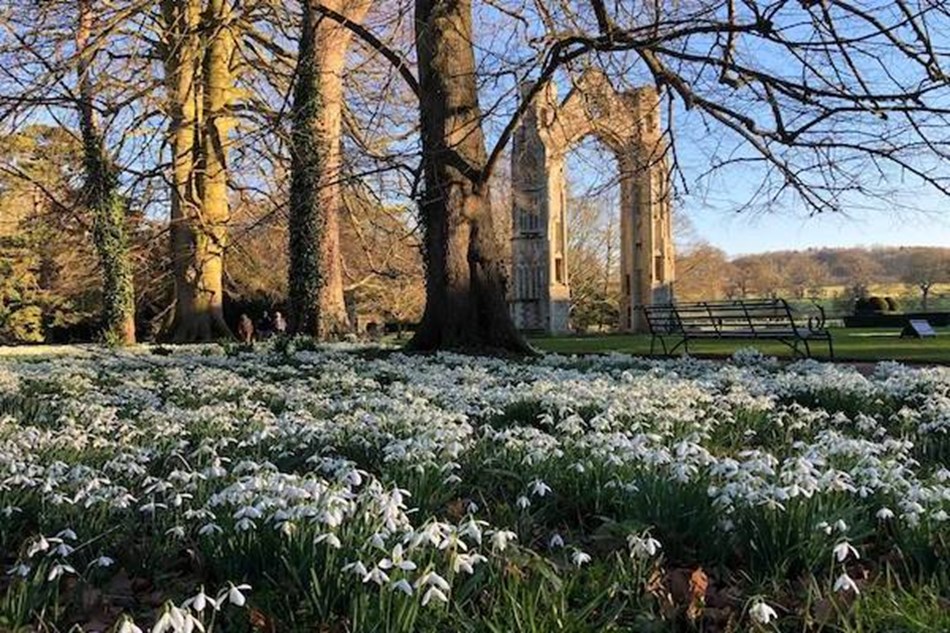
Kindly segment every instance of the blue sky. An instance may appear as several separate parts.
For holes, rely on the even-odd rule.
[[[915,213],[907,211],[896,214],[883,210],[856,211],[847,216],[822,215],[811,217],[786,211],[771,213],[737,213],[729,209],[727,204],[715,205],[687,199],[682,206],[700,236],[731,255],[769,251],[829,246],[834,247],[863,246],[939,246],[950,247],[950,223],[945,212],[942,216],[926,212]]]
[[[808,215],[794,199],[777,202],[767,208],[746,209],[745,205],[761,181],[753,175],[735,167],[725,167],[704,181],[697,178],[708,163],[699,144],[684,141],[680,151],[688,193],[681,192],[675,207],[688,217],[698,238],[705,240],[732,256],[770,251],[799,250],[822,247],[885,246],[950,246],[950,200],[917,183],[894,183],[894,193],[884,199],[854,198],[844,214]],[[606,208],[604,212],[616,222],[619,191],[616,185],[616,163],[599,143],[587,138],[567,155],[567,167],[572,195],[596,195]]]

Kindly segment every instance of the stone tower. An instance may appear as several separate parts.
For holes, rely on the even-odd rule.
[[[620,173],[621,289],[620,324],[623,331],[644,331],[640,306],[671,301],[674,273],[669,176],[661,130],[660,104],[656,89],[649,87],[618,93],[603,73],[589,70],[581,76],[566,99],[559,103],[553,83],[538,95],[520,123],[513,140],[512,165],[512,257],[510,305],[515,324],[522,329],[559,333],[569,331],[570,288],[568,275],[567,252],[565,154],[584,137],[594,135],[615,154]],[[528,84],[522,86],[522,98],[533,88]]]

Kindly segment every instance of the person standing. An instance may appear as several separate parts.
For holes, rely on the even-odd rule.
[[[273,323],[273,328],[275,336],[282,336],[286,334],[287,327],[287,323],[285,319],[280,311],[276,311],[274,316]]]
[[[245,344],[249,344],[253,342],[254,338],[254,327],[253,323],[246,313],[242,313],[238,322],[237,331],[238,339]]]

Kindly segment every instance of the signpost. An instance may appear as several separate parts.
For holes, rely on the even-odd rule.
[[[919,319],[909,319],[901,332],[901,338],[907,337],[918,338],[925,338],[936,337],[936,332],[927,320]]]

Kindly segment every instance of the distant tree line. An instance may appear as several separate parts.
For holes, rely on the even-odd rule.
[[[828,301],[836,300],[840,309],[847,309],[855,300],[877,294],[895,295],[906,307],[926,310],[932,307],[934,289],[950,282],[950,248],[918,247],[822,248],[799,251],[781,251],[728,258],[724,252],[706,243],[699,243],[685,248],[679,255],[676,294],[681,300],[698,300],[712,298],[738,298],[776,296],[796,300]]]

